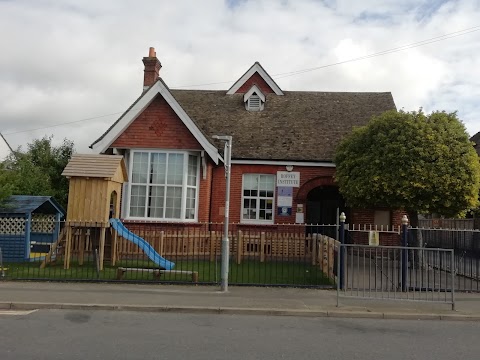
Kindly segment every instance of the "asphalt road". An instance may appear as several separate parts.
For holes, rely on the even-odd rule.
[[[226,359],[230,360],[245,359],[361,359],[416,359],[427,360],[480,359],[479,322],[422,321],[277,317],[258,316],[206,315],[122,312],[45,310],[23,315],[8,315],[0,313],[0,360],[102,359],[106,360],[137,359]]]

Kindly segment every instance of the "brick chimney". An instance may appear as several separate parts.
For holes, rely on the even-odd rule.
[[[159,77],[159,72],[161,68],[161,64],[156,55],[155,49],[151,46],[149,49],[149,56],[143,58],[144,68],[144,82],[143,86],[144,90],[151,86],[156,82]]]

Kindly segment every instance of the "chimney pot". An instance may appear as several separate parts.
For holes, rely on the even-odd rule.
[[[149,57],[156,57],[156,53],[154,47],[150,47],[149,50]]]

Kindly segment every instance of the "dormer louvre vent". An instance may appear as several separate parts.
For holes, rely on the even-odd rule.
[[[247,111],[260,111],[264,109],[264,106],[266,99],[265,95],[262,92],[256,85],[253,85],[248,92],[244,95],[244,99],[245,107]]]
[[[254,94],[250,96],[247,102],[247,110],[252,111],[260,111],[262,106],[261,107],[262,103],[261,100],[259,96],[255,94]]]

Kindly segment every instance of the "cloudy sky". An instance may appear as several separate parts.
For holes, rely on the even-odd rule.
[[[397,108],[457,111],[471,135],[480,130],[480,0],[191,0],[57,0],[0,0],[0,131],[14,148],[46,135],[53,135],[57,144],[65,137],[74,141],[78,152],[88,152],[87,148],[142,92],[143,70],[142,57],[147,56],[149,47],[154,46],[163,65],[161,76],[171,88],[228,89],[255,61],[259,61],[284,90],[337,91],[392,91]],[[7,154],[7,148],[0,139],[0,159]],[[318,68],[313,71],[295,73],[300,70]],[[385,52],[382,56],[368,56]],[[367,57],[357,61],[349,60]]]

